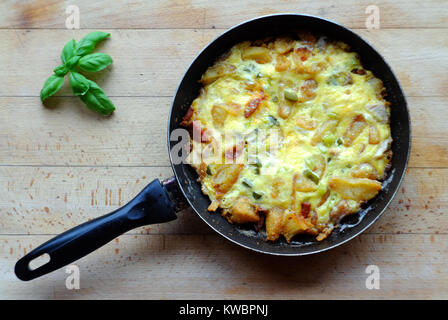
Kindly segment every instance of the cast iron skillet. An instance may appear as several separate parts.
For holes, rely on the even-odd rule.
[[[246,248],[273,255],[296,256],[321,252],[335,247],[355,237],[371,225],[384,211],[397,191],[405,173],[410,150],[410,121],[404,94],[391,69],[378,52],[356,34],[349,30],[333,22],[314,16],[294,14],[277,14],[257,18],[243,23],[232,28],[210,43],[196,58],[186,72],[173,99],[169,121],[168,136],[168,146],[172,166],[175,176],[162,182],[156,179],[131,201],[120,209],[67,231],[43,244],[19,260],[15,267],[15,274],[22,280],[30,280],[60,268],[84,256],[107,243],[116,237],[132,229],[143,225],[166,222],[176,219],[176,212],[184,208],[189,204],[195,211],[209,226],[229,240]],[[289,244],[281,240],[274,243],[263,241],[263,235],[239,225],[229,223],[218,213],[208,212],[209,199],[201,192],[195,171],[185,163],[174,164],[171,150],[179,141],[170,141],[170,133],[177,128],[191,103],[198,95],[200,87],[198,81],[207,68],[222,54],[240,41],[261,39],[268,35],[281,35],[297,29],[304,29],[323,34],[348,43],[352,49],[360,55],[363,65],[383,81],[387,91],[387,99],[391,104],[391,129],[393,141],[392,148],[393,153],[391,169],[379,195],[367,203],[360,213],[350,216],[341,222],[341,228],[336,230],[326,239],[320,242],[306,236],[298,236]],[[50,256],[50,261],[34,270],[29,267],[29,262],[46,253]]]

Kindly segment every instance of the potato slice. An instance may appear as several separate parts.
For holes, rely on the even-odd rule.
[[[282,54],[286,53],[289,51],[293,50],[294,44],[294,43],[291,39],[285,38],[278,38],[274,43],[274,48],[277,53]]]
[[[273,199],[277,199],[282,189],[284,189],[285,182],[282,178],[278,177],[276,177],[273,182],[272,184],[271,191],[271,196]]]
[[[212,83],[221,77],[230,75],[235,71],[236,67],[232,65],[228,64],[223,64],[221,63],[209,68],[203,75],[200,81],[203,85],[207,85]]]
[[[316,131],[311,140],[311,144],[314,145],[319,144],[317,143],[321,142],[322,138],[326,132],[331,132],[338,124],[338,120],[334,119],[330,119],[323,123]]]
[[[317,232],[310,228],[314,227],[302,216],[292,211],[291,213],[284,215],[282,223],[281,233],[285,238],[288,244],[294,236],[301,233],[315,234]]]
[[[309,57],[311,52],[306,48],[302,47],[295,50],[291,55],[293,61],[295,66],[295,70],[299,73],[313,73],[311,67],[309,66],[305,66],[304,63],[308,58]]]
[[[343,218],[349,215],[356,213],[360,208],[360,203],[357,203],[357,204],[353,206],[352,204],[350,207],[348,200],[342,200],[335,206],[334,206],[330,213],[330,219],[334,224],[338,224]]]
[[[242,112],[242,107],[241,105],[237,103],[232,102],[227,105],[227,110],[231,115],[235,116],[239,116]]]
[[[380,134],[376,125],[372,124],[369,128],[369,144],[378,144],[380,141]]]
[[[312,192],[316,190],[317,189],[317,185],[311,181],[311,180],[304,176],[300,174],[294,174],[293,177],[293,193],[298,192]]]
[[[233,222],[240,224],[245,223],[254,222],[258,222],[261,218],[258,216],[256,208],[250,202],[248,198],[244,197],[237,200],[231,209],[229,218]]]
[[[219,201],[215,199],[215,201],[214,199],[208,207],[207,210],[210,211],[215,211],[219,208],[220,204],[220,201]]]
[[[282,209],[276,208],[272,208],[267,214],[266,219],[266,223],[265,221],[266,226],[267,240],[273,241],[277,240],[280,234],[282,226],[282,223],[284,211]]]
[[[290,67],[291,63],[286,56],[280,55],[277,58],[276,67],[275,65],[275,70],[278,72],[286,71]]]
[[[316,238],[317,241],[321,241],[328,237],[330,235],[334,228],[334,226],[328,226],[321,231]]]
[[[308,79],[307,81],[306,79],[301,87],[303,101],[307,101],[315,98],[317,93],[316,92],[318,87],[318,83],[313,79]]]
[[[345,199],[349,199],[359,201],[366,201],[371,199],[376,196],[381,189],[381,183],[377,181],[364,178],[353,178],[335,177],[331,177],[329,183],[330,189],[338,193]]]
[[[212,108],[211,113],[213,120],[213,124],[214,124],[216,128],[222,128],[228,115],[228,113],[226,109],[222,106],[218,105],[214,105]]]
[[[372,88],[376,94],[377,96],[377,98],[382,99],[385,92],[385,87],[384,89],[383,83],[380,79],[376,78],[372,78],[367,81],[367,82]]]
[[[238,179],[240,173],[245,166],[242,164],[227,164],[220,166],[217,170],[216,174],[213,178],[214,186],[215,190],[219,193],[224,194],[228,192]]]
[[[353,118],[353,119],[351,123],[347,129],[346,130],[343,137],[344,144],[346,147],[351,145],[353,142],[361,133],[367,125],[367,123],[363,115],[358,115]]]
[[[298,126],[306,130],[311,130],[315,129],[316,125],[316,121],[313,120],[308,118],[300,117],[296,120],[297,127]]]
[[[270,50],[266,48],[262,47],[256,47],[252,46],[247,48],[242,52],[242,59],[245,60],[249,59],[254,60],[258,63],[261,64],[267,63],[271,61],[273,59],[272,58],[270,54]]]
[[[367,105],[366,108],[377,120],[383,123],[386,123],[389,117],[388,111],[386,105],[381,103],[382,104],[371,105]]]
[[[292,109],[290,106],[285,103],[280,103],[278,107],[278,112],[279,116],[283,119],[287,119],[291,113]]]
[[[371,164],[367,163],[363,163],[355,167],[351,173],[352,177],[357,178],[366,178],[370,179],[375,180],[380,178],[377,171]]]

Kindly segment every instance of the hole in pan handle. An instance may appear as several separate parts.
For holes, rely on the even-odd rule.
[[[15,266],[15,273],[18,278],[24,281],[31,280],[53,271],[73,262],[99,248],[125,232],[144,225],[161,223],[171,221],[177,218],[175,213],[186,207],[186,202],[174,178],[169,178],[162,183],[157,179],[153,181],[142,190],[137,196],[124,206],[108,214],[82,224],[57,236],[38,247],[20,259]],[[30,262],[44,254],[48,254],[50,258],[48,262],[35,269],[30,268]]]

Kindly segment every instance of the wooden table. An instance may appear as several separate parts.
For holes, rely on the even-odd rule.
[[[448,86],[448,4],[447,0],[415,1],[354,0],[344,1],[211,1],[199,0],[163,1],[103,1],[3,1],[0,5],[0,71],[1,75],[0,102],[0,298],[29,298],[42,299],[153,298],[157,299],[188,298],[320,299],[325,298],[448,298]],[[401,189],[387,212],[361,236],[336,249],[313,256],[291,258],[262,255],[236,246],[216,234],[190,210],[183,211],[175,222],[138,229],[121,236],[87,257],[75,262],[80,269],[80,290],[68,290],[65,285],[67,275],[63,269],[28,283],[15,279],[13,268],[17,259],[53,236],[82,222],[113,210],[133,197],[152,179],[172,176],[166,145],[166,127],[171,98],[185,69],[201,48],[227,28],[248,18],[276,12],[297,12],[317,15],[334,20],[356,31],[373,44],[393,67],[406,93],[412,118],[413,142],[409,169]],[[72,37],[79,39],[92,30],[107,30],[112,36],[97,50],[110,54],[114,60],[113,66],[93,77],[117,105],[117,112],[110,118],[103,118],[88,110],[72,94],[68,84],[44,107],[39,100],[39,92],[44,81],[59,62],[60,49]],[[80,9],[81,30],[65,29],[66,7],[75,3]],[[366,7],[371,4],[379,6],[381,26],[379,30],[366,30]],[[377,265],[380,271],[380,290],[369,290],[365,286],[367,265]]]

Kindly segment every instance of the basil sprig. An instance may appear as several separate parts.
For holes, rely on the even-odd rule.
[[[88,79],[77,71],[77,67],[85,71],[92,72],[96,72],[104,69],[113,62],[112,58],[108,55],[103,53],[91,53],[97,44],[110,36],[110,34],[98,31],[88,34],[77,43],[74,39],[70,40],[64,47],[61,54],[61,61],[64,63],[53,70],[54,74],[47,79],[41,91],[40,95],[42,102],[49,97],[56,93],[62,86],[64,82],[64,76],[69,73],[70,84],[74,95],[79,96],[89,109],[93,110],[103,115],[110,115],[116,108],[101,88],[95,82]]]

